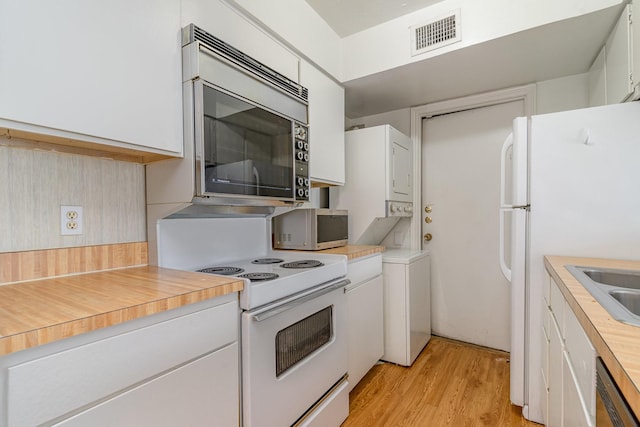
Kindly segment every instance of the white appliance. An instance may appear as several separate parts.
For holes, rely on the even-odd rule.
[[[640,103],[633,102],[515,119],[513,134],[508,137],[503,150],[501,198],[501,266],[512,287],[511,374],[511,402],[523,407],[523,415],[532,421],[543,422],[543,404],[546,388],[542,373],[543,307],[543,284],[546,277],[543,255],[558,255],[628,259],[640,259],[640,193],[637,188],[640,181]]]
[[[383,253],[383,267],[384,349],[383,360],[405,366],[410,366],[431,338],[430,280],[430,258],[428,252],[424,251],[404,250],[391,250]]]
[[[412,171],[413,167],[413,146],[410,138],[388,125],[371,127],[345,132],[346,181],[344,186],[332,188],[330,192],[330,206],[336,209],[344,209],[349,211],[349,242],[357,244],[379,244],[402,217],[410,218],[413,213]]]
[[[347,298],[344,291],[347,284],[347,256],[291,251],[273,251],[269,250],[270,236],[267,218],[247,217],[225,218],[191,218],[165,219],[158,222],[159,266],[238,277],[246,282],[240,295],[241,321],[242,410],[243,426],[263,425],[338,426],[347,418],[349,409],[347,372],[348,364]]]

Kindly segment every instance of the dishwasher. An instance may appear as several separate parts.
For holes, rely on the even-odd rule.
[[[597,380],[596,391],[596,427],[606,427],[610,426],[617,427],[638,427],[640,424],[625,400],[602,360],[599,356],[596,360],[596,368]]]

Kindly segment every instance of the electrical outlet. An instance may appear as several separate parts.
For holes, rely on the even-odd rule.
[[[81,235],[83,231],[83,213],[82,206],[61,206],[60,224],[61,230],[61,235]]]

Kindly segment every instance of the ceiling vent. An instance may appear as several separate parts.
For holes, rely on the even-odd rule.
[[[460,27],[460,11],[459,9],[444,16],[432,21],[411,27],[411,56],[417,55],[452,44],[461,40]]]

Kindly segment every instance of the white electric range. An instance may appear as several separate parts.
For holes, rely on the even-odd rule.
[[[339,426],[348,415],[347,346],[347,320],[345,287],[347,283],[347,256],[291,251],[271,251],[268,218],[238,217],[234,218],[189,218],[160,220],[158,227],[158,258],[160,266],[240,278],[245,281],[245,286],[239,297],[241,312],[242,417],[244,426],[271,425],[316,425]]]

